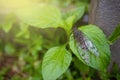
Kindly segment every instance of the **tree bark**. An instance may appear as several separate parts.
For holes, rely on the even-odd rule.
[[[90,24],[94,24],[100,27],[104,32],[107,36],[108,37],[114,30],[117,25],[120,24],[120,0],[91,0],[91,7],[89,15],[90,15],[89,22]],[[120,68],[120,39],[116,41],[114,45],[111,46],[112,60],[110,61],[117,63],[119,66]]]

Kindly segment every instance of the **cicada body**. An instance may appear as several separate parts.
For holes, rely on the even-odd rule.
[[[76,42],[76,46],[77,50],[80,55],[80,56],[88,65],[90,62],[90,54],[92,54],[97,57],[99,56],[99,53],[96,47],[93,43],[93,42],[88,39],[87,36],[86,36],[81,32],[83,31],[81,31],[76,28],[73,29],[73,30],[75,42]]]

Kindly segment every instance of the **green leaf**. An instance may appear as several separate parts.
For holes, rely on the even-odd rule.
[[[76,23],[84,14],[85,10],[85,6],[81,5],[81,6],[71,10],[72,11],[69,11],[65,14],[62,16],[65,18],[65,22],[66,24],[65,25],[67,26],[64,26],[64,29],[69,33],[71,29],[75,22]]]
[[[83,26],[79,28],[79,31],[83,32],[81,33],[80,32],[80,36],[82,34],[82,39],[84,41],[78,41],[81,39],[74,39],[74,37],[72,34],[71,36],[69,44],[71,49],[76,56],[84,63],[87,65],[92,67],[101,71],[105,71],[109,64],[110,60],[110,50],[109,46],[107,42],[107,40],[103,32],[97,27],[93,25],[86,25],[88,26]],[[79,37],[77,38],[79,38],[81,37],[78,35]]]
[[[65,46],[58,46],[60,47],[55,47],[48,50],[44,57],[42,67],[42,73],[44,80],[55,80],[63,74],[68,68],[71,62],[72,58],[71,53],[68,52],[65,48]]]
[[[67,18],[71,17],[72,16],[76,17],[74,18],[73,18],[72,22],[73,20],[73,24],[79,20],[84,14],[85,10],[85,6],[81,5],[81,6],[74,9],[73,9],[65,14],[66,20],[69,20]]]
[[[72,16],[68,17],[65,21],[67,26],[65,27],[67,31],[70,31],[74,23],[73,23],[75,19],[75,16]]]
[[[69,44],[70,48],[75,55],[76,55],[78,59],[85,63],[81,58],[79,54],[78,55],[78,51],[77,51],[75,42],[73,34],[70,36]]]
[[[120,25],[118,25],[110,36],[109,39],[110,42],[113,43],[119,38],[120,38]]]
[[[60,26],[60,27],[64,25],[63,22],[61,14],[59,9],[54,6],[49,5],[45,4],[41,4],[39,5],[34,6],[23,8],[25,9],[20,9],[15,12],[18,18],[25,23],[26,23],[33,26],[40,28],[42,28],[55,27],[55,28]]]
[[[87,65],[83,64],[84,63],[79,60],[80,59],[75,58],[73,59],[74,63],[74,65],[78,70],[79,68],[79,71],[83,74],[88,74],[89,72],[89,67]]]

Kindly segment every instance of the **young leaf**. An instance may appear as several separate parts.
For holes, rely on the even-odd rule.
[[[70,31],[74,23],[73,24],[75,17],[76,16],[72,16],[68,17],[65,21],[67,26],[66,25],[66,30],[69,31]]]
[[[120,25],[118,25],[110,36],[109,39],[110,42],[113,43],[119,38],[120,38]]]
[[[58,46],[60,47],[55,47],[48,50],[44,57],[42,67],[42,73],[44,80],[55,80],[63,74],[68,68],[70,64],[72,59],[71,55],[72,54],[68,52],[65,48],[65,46]]]
[[[65,19],[66,27],[63,27],[68,31],[70,31],[74,23],[76,23],[83,15],[85,11],[85,5],[84,7],[83,5],[79,7],[72,10],[68,12],[64,15]]]
[[[74,18],[73,18],[72,22],[73,20],[73,24],[79,20],[83,15],[85,11],[85,6],[81,5],[81,6],[74,9],[70,11],[65,14],[65,17],[68,18],[72,16],[76,17]],[[68,20],[67,18],[66,20]]]
[[[30,8],[30,6],[23,9],[23,8],[18,10],[15,12],[18,18],[25,23],[26,23],[33,26],[40,28],[57,27],[62,26],[63,26],[63,23],[61,14],[59,10],[59,9],[54,6],[49,5],[45,4],[39,4],[41,5],[31,6]]]
[[[87,65],[99,70],[104,71],[105,71],[105,70],[109,64],[110,60],[110,50],[109,46],[107,42],[107,40],[103,32],[97,27],[93,25],[86,25],[88,26],[83,26],[79,28],[79,29],[74,35],[73,37],[73,35],[71,36],[69,44],[70,44],[70,47],[73,52],[81,61]]]

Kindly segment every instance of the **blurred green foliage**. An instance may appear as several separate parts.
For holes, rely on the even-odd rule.
[[[66,31],[65,32],[66,28],[49,28],[51,27],[45,28],[43,30],[42,25],[39,29],[38,26],[40,24],[38,21],[39,24],[31,25],[26,24],[25,22],[29,20],[30,20],[28,23],[32,24],[32,21],[29,16],[25,16],[25,20],[22,22],[18,19],[16,17],[13,13],[11,13],[5,16],[3,21],[1,21],[0,26],[0,72],[0,80],[43,80],[42,73],[42,65],[43,57],[45,53],[49,49],[53,47],[65,44],[68,40],[68,35]],[[57,79],[58,80],[111,80],[119,80],[120,78],[120,70],[119,70],[117,65],[116,64],[114,65],[113,66],[114,72],[108,73],[101,73],[89,67],[84,64],[73,55],[72,54],[73,58],[71,64],[68,70]],[[90,1],[88,0],[35,0],[39,2],[44,2],[58,6],[61,10],[61,11],[66,12],[70,9],[75,8],[81,5],[87,6],[85,8],[86,13],[88,12],[89,4]],[[74,16],[70,16],[66,21],[70,27],[69,29],[67,26],[67,30],[71,29],[72,25],[73,24],[71,24],[74,18]],[[54,22],[51,22],[53,21],[46,18],[46,20],[48,20],[48,24],[44,24],[48,26],[50,24],[54,26],[59,25],[57,24],[52,24]],[[59,20],[58,16],[64,15],[62,14],[59,15],[59,11],[58,10],[57,20],[58,18]],[[81,16],[79,14],[75,14],[80,16],[81,18],[84,13],[82,13]],[[33,15],[33,17],[37,18],[36,17],[36,15]],[[61,22],[61,25],[63,25],[63,22]],[[55,19],[56,15],[55,17],[52,19]],[[79,9],[78,7],[76,10]],[[43,25],[44,23],[44,22],[42,23]],[[38,25],[37,26],[37,27],[34,26]],[[51,72],[50,76],[52,74]],[[24,17],[19,17],[22,18]],[[67,47],[69,50],[68,46]],[[32,11],[31,14],[32,15]]]

